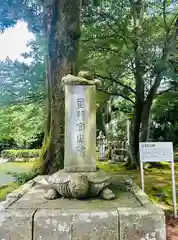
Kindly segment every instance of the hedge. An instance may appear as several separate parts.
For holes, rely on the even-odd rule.
[[[26,160],[32,158],[38,158],[40,155],[40,151],[42,150],[38,149],[21,149],[15,150],[9,149],[11,150],[3,150],[1,153],[1,157],[7,159],[9,159],[9,161],[14,161],[18,159],[22,159]]]

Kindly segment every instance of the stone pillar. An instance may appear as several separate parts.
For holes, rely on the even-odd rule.
[[[99,150],[100,156],[99,155],[100,160],[105,160],[105,137],[102,132],[101,130],[99,133],[99,136],[97,138]]]
[[[127,139],[127,144],[129,147],[130,143],[130,120],[128,119],[126,123],[126,127]]]
[[[96,171],[96,99],[96,90],[95,81],[85,79],[80,77],[76,77],[71,75],[68,75],[62,79],[65,85],[65,143],[64,166],[64,171],[71,172],[87,172]]]

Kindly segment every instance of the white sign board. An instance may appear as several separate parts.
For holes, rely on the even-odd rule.
[[[173,143],[171,142],[140,142],[139,145],[140,160],[141,180],[142,189],[144,192],[144,176],[143,163],[148,162],[171,162],[172,180],[172,194],[173,198],[174,214],[175,218],[177,218],[176,196],[176,190],[175,177],[174,162]]]
[[[140,143],[140,160],[143,162],[159,162],[164,161],[169,162],[174,161],[173,149],[173,145],[172,142],[146,142],[144,143]]]

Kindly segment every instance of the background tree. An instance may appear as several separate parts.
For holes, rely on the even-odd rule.
[[[150,139],[154,141],[172,141],[175,148],[177,148],[178,144],[178,112],[177,108],[178,102],[178,93],[177,89],[173,89],[169,92],[167,92],[163,94],[157,98],[153,105],[152,114],[152,121],[151,128]]]
[[[13,139],[12,144],[8,146],[12,148],[14,144],[17,148],[29,148],[32,146],[35,148],[40,148],[43,141],[39,142],[40,138],[43,134],[44,124],[45,113],[44,109],[44,105],[35,103],[36,104],[32,103],[34,104],[22,105],[20,104],[7,107],[4,107],[0,108],[0,112],[1,116],[0,121],[0,143],[2,143],[10,140]],[[37,143],[38,140],[39,143]]]
[[[83,33],[81,51],[83,66],[94,72],[96,76],[102,80],[103,84],[103,89],[111,95],[120,96],[124,98],[132,104],[133,108],[133,115],[131,127],[130,141],[130,145],[132,156],[132,165],[138,164],[138,152],[139,140],[144,141],[148,140],[148,132],[151,107],[154,99],[160,90],[160,84],[165,91],[169,86],[168,82],[176,79],[173,63],[172,65],[169,60],[175,56],[177,7],[177,3],[172,4],[168,1],[112,1],[105,1],[102,6],[98,7],[97,9],[89,8],[87,13],[84,14],[84,19],[82,27]]]
[[[41,137],[44,131],[44,121],[45,117],[46,100],[44,92],[44,85],[45,73],[43,57],[42,56],[43,48],[38,46],[36,41],[30,41],[28,44],[31,48],[30,52],[22,54],[25,58],[31,59],[31,62],[27,64],[17,61],[18,60],[13,61],[7,58],[5,61],[1,61],[0,80],[0,116],[1,114],[0,123],[0,131],[1,135],[0,139],[1,145],[5,144],[11,147],[41,147],[42,142]]]

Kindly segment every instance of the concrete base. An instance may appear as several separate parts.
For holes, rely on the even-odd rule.
[[[164,213],[152,204],[144,193],[136,186],[130,183],[128,180],[121,177],[116,182],[113,178],[113,183],[115,186],[117,198],[110,201],[106,201],[98,199],[93,199],[82,201],[77,200],[61,199],[53,200],[49,201],[43,198],[44,190],[49,188],[41,184],[41,178],[40,176],[27,183],[17,190],[8,195],[6,201],[0,203],[0,240],[18,240],[22,239],[27,240],[99,240],[166,240],[165,223]]]

